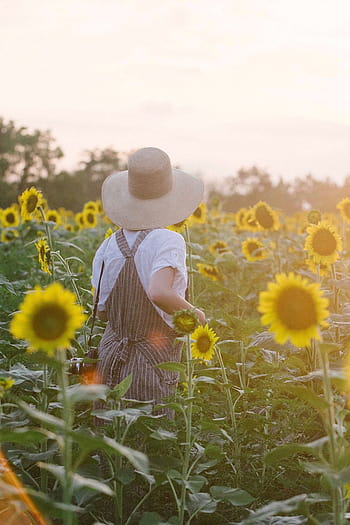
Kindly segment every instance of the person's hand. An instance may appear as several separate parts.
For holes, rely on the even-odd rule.
[[[206,324],[206,320],[205,313],[201,310],[199,308],[195,308],[195,312],[198,318],[201,325],[205,325]]]

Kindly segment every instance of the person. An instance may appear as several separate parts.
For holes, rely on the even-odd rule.
[[[126,395],[128,399],[150,401],[155,405],[174,393],[178,378],[177,372],[163,370],[157,367],[159,363],[172,361],[180,362],[182,342],[175,342],[177,335],[172,326],[172,313],[184,309],[194,309],[200,323],[205,324],[205,313],[191,304],[184,298],[187,284],[186,247],[183,236],[165,227],[183,221],[197,208],[203,197],[203,184],[201,180],[171,166],[169,156],[159,148],[148,147],[137,150],[128,158],[128,170],[112,174],[104,182],[102,188],[102,204],[107,217],[120,228],[102,243],[95,255],[93,262],[92,283],[96,291],[100,280],[100,290],[97,313],[100,320],[108,322],[99,345],[97,369],[97,376],[100,382],[112,388],[132,373],[132,383]],[[172,418],[172,412],[164,408],[162,412]]]

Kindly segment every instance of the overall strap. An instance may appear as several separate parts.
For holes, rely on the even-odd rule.
[[[129,258],[134,256],[139,246],[151,230],[152,229],[144,230],[140,231],[131,249],[130,249],[127,241],[124,234],[123,229],[121,229],[116,232],[116,241],[121,252],[125,258]]]
[[[138,235],[133,245],[131,250],[131,254],[134,256],[138,248],[141,243],[145,238],[152,230],[150,229],[146,230],[142,230]]]

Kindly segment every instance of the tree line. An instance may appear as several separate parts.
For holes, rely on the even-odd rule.
[[[70,171],[58,169],[58,165],[64,154],[49,130],[32,130],[0,117],[0,207],[4,208],[17,201],[18,195],[25,189],[33,185],[42,190],[51,207],[56,208],[61,206],[78,212],[87,200],[97,200],[100,196],[101,184],[106,177],[112,173],[126,168],[125,159],[126,153],[117,151],[111,148],[86,150],[76,169]],[[329,178],[320,180],[310,174],[289,182],[281,177],[276,183],[269,173],[255,166],[245,169],[241,169],[234,175],[225,179],[224,190],[222,181],[208,184],[209,203],[219,199],[223,210],[233,212],[242,207],[253,206],[258,200],[263,200],[287,214],[291,214],[302,209],[319,209],[324,212],[334,211],[337,203],[344,197],[350,197],[350,175],[346,177],[342,183],[336,183]]]

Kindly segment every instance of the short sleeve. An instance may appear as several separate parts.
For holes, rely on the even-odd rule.
[[[166,267],[171,267],[179,271],[181,274],[186,275],[186,247],[185,242],[182,236],[178,234],[175,234],[164,240],[164,241],[158,248],[153,259],[151,275],[152,275],[157,271]]]

